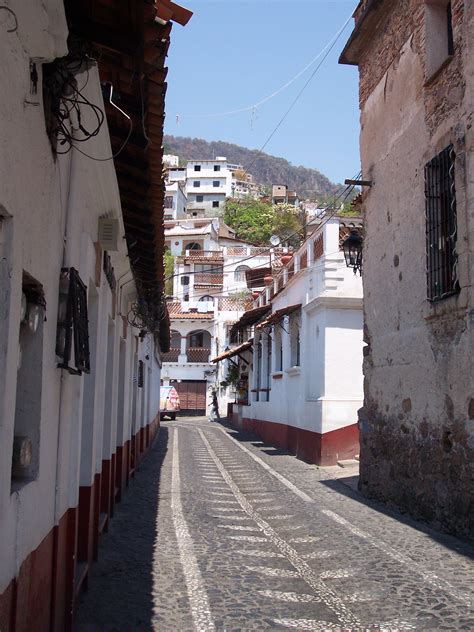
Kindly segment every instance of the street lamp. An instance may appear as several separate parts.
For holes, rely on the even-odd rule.
[[[357,271],[362,275],[362,252],[363,240],[356,230],[351,230],[349,235],[343,243],[343,250],[346,263],[346,267],[353,268],[355,275]]]

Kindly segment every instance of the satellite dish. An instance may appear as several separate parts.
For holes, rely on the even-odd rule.
[[[270,242],[272,246],[276,247],[279,246],[280,242],[280,239],[278,235],[272,235],[270,238]]]

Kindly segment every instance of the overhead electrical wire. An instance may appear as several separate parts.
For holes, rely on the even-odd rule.
[[[273,92],[255,103],[251,105],[236,109],[222,112],[194,114],[177,114],[176,117],[178,123],[181,118],[215,118],[229,116],[241,113],[248,112],[256,113],[257,109],[277,96],[291,85],[311,68],[326,51],[329,53],[352,18],[352,13],[329,42],[323,48],[315,57],[288,81]]]
[[[109,157],[105,158],[100,158],[92,156],[77,147],[75,143],[88,141],[99,133],[105,119],[105,113],[97,106],[93,104],[80,93],[70,81],[69,86],[74,89],[76,93],[76,99],[71,99],[64,96],[62,101],[71,102],[72,106],[76,111],[79,127],[84,136],[83,138],[74,137],[67,129],[67,134],[63,131],[65,127],[63,123],[61,128],[65,137],[64,143],[69,141],[70,145],[67,151],[58,153],[67,153],[73,148],[93,161],[104,162],[115,159],[123,150],[128,142],[133,130],[133,123],[131,117],[113,101],[113,85],[110,83],[109,103],[128,119],[129,123],[129,129],[126,137],[119,149]],[[98,126],[90,133],[82,126],[80,108],[78,104],[88,105],[92,109],[98,120]],[[68,110],[69,117],[71,110]],[[80,95],[80,100],[77,95]]]
[[[225,268],[232,267],[253,259],[265,256],[273,250],[272,245],[256,254],[249,255],[231,263],[220,266],[214,270],[219,272]],[[342,199],[341,203],[343,203],[355,189],[355,185],[345,185],[343,191],[334,198],[331,196],[328,201],[328,205],[322,208],[323,211],[329,211],[329,205],[331,202],[331,208],[338,200]],[[326,215],[318,225],[313,224],[314,218],[303,224],[300,230],[313,226],[315,231],[327,223],[337,212],[339,208],[332,208],[327,217]],[[202,271],[188,271],[184,272],[178,273],[169,276],[164,279],[166,281],[179,277],[202,273]],[[296,231],[285,239],[288,240],[300,234],[300,231]],[[301,242],[300,247],[309,239],[310,235]],[[359,171],[352,179],[357,179],[360,175]],[[213,269],[205,271],[205,273],[213,273]],[[206,265],[204,261],[203,265]]]
[[[330,42],[314,60],[318,59],[324,51],[323,57],[320,62],[313,71],[288,108],[273,129],[259,150],[257,150],[255,156],[249,165],[243,169],[243,175],[248,174],[257,161],[259,154],[263,153],[264,150],[293,109],[309,85],[335,45],[352,17],[352,13]],[[251,209],[253,205],[249,205],[239,210],[243,211]],[[296,232],[293,236],[297,234]]]

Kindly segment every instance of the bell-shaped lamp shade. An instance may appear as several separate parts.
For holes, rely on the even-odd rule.
[[[347,267],[353,268],[355,274],[357,271],[361,272],[362,266],[362,254],[363,238],[355,231],[351,231],[350,235],[346,239],[343,244],[343,251]]]

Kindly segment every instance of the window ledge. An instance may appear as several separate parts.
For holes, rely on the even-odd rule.
[[[274,372],[272,375],[272,379],[276,380],[284,378],[283,377],[283,372],[281,371],[277,371],[279,372]]]
[[[454,57],[454,55],[448,55],[440,65],[433,71],[430,74],[427,78],[424,84],[425,88],[429,87],[438,77],[446,67],[450,64]]]
[[[442,299],[434,301],[425,300],[423,307],[423,319],[427,322],[448,316],[452,317],[455,315],[460,318],[465,318],[468,311],[468,305],[467,296],[461,287],[461,291],[448,295]]]
[[[299,366],[295,366],[288,368],[285,372],[291,377],[300,375],[301,373],[301,367]]]

